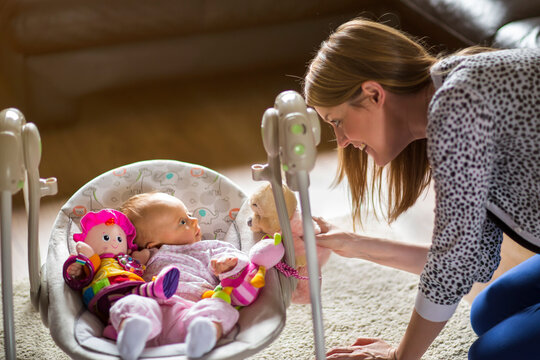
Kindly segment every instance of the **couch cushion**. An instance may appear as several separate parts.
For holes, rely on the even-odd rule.
[[[416,11],[427,17],[435,23],[443,27],[466,43],[471,44],[479,44],[490,45],[498,29],[502,26],[510,22],[524,19],[534,16],[540,16],[540,1],[532,0],[400,0]]]
[[[534,18],[512,22],[507,24],[497,31],[494,41],[494,46],[501,48],[513,48],[517,47],[522,48],[531,48],[540,47],[540,17],[536,17]]]
[[[172,0],[50,0],[43,1],[26,0],[0,0],[2,30],[17,51],[32,54],[94,46],[103,46],[132,41],[144,41],[159,38],[231,30],[273,24],[355,11],[360,7],[356,0],[296,0],[292,1],[260,0],[190,0],[186,1]]]

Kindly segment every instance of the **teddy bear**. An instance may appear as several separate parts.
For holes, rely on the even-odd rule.
[[[292,295],[292,302],[298,304],[305,304],[310,303],[309,283],[307,279],[308,275],[306,256],[303,238],[303,228],[302,219],[295,194],[283,183],[283,190],[287,211],[291,226],[295,256],[296,269],[298,273],[298,283],[296,288]],[[248,225],[253,232],[258,232],[269,235],[281,232],[281,227],[279,223],[277,211],[272,191],[271,185],[268,183],[256,189],[249,199],[249,204],[252,211],[252,215],[248,220]],[[320,268],[328,261],[332,250],[317,246],[317,256]],[[320,228],[316,222],[313,222],[315,234],[320,233]]]

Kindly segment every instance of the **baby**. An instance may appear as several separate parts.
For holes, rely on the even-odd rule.
[[[185,342],[188,357],[200,357],[212,349],[220,338],[231,330],[238,320],[239,314],[235,308],[220,298],[211,298],[201,299],[204,292],[215,288],[223,278],[236,274],[243,270],[249,263],[248,256],[228,243],[216,240],[201,240],[201,232],[197,219],[190,214],[182,201],[173,196],[163,193],[153,192],[136,195],[126,201],[121,210],[133,223],[137,231],[135,242],[148,259],[144,279],[150,279],[172,263],[180,269],[179,284],[175,295],[168,299],[156,299],[134,295],[130,295],[117,301],[110,310],[111,323],[118,333],[117,346],[123,359],[137,359],[146,345],[156,346],[174,343]]]

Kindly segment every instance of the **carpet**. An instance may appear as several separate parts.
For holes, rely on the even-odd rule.
[[[411,315],[417,290],[418,276],[358,259],[345,258],[333,254],[323,269],[322,292],[323,320],[325,331],[325,348],[329,349],[333,347],[352,344],[358,337],[378,337],[396,346],[404,333]],[[25,360],[44,359],[70,359],[54,343],[48,329],[42,324],[39,313],[34,311],[29,298],[29,283],[28,280],[14,284],[14,311],[17,348],[17,359]],[[314,358],[313,330],[310,305],[292,305],[288,308],[286,326],[278,338],[267,347],[249,358],[249,360],[306,360]],[[476,337],[470,325],[469,318],[470,306],[463,300],[439,336],[424,355],[423,360],[456,360],[467,359],[467,351]],[[371,219],[362,232],[373,236],[396,238],[396,231],[403,236],[406,232],[404,228],[393,229]],[[332,222],[344,229],[353,229],[349,216],[338,216]],[[0,359],[4,356],[4,336],[2,325],[0,336]]]
[[[396,346],[404,333],[411,315],[417,290],[418,276],[356,259],[343,258],[333,254],[323,269],[322,295],[323,317],[325,332],[325,346],[327,350],[333,347],[352,344],[359,337],[379,337]],[[313,330],[310,305],[293,305],[287,310],[287,323],[280,337],[268,347],[253,357],[249,360],[293,359],[298,360],[314,358]],[[423,357],[426,360],[454,360],[467,359],[468,349],[476,337],[470,325],[469,318],[470,306],[462,300],[454,315]]]
[[[326,348],[353,343],[357,336],[380,337],[393,344],[397,344],[405,330],[413,307],[417,284],[417,276],[356,259],[346,259],[333,254],[323,271],[322,298]],[[14,294],[17,352],[17,359],[69,359],[56,345],[49,334],[48,330],[42,323],[38,313],[34,312],[29,299],[29,286],[27,282],[21,282],[14,285]],[[313,359],[314,348],[310,305],[292,305],[287,310],[287,323],[280,337],[268,347],[250,358],[250,360],[303,359]],[[475,338],[469,323],[469,305],[462,301],[453,317],[425,355],[423,359],[450,359],[455,360],[467,358],[467,350]],[[3,356],[4,349],[3,327],[0,342]]]
[[[61,360],[70,358],[58,348],[50,336],[48,328],[43,325],[39,313],[34,311],[30,299],[29,280],[16,282],[13,287],[14,318],[15,320],[15,332],[17,359],[23,360],[38,359],[50,359]],[[4,329],[2,325],[1,333],[0,346],[1,351],[0,358],[4,358],[5,354],[4,339]],[[0,312],[1,320],[3,325],[3,313]]]

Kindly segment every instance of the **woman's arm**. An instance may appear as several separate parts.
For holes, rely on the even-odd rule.
[[[327,360],[362,359],[401,360],[420,360],[430,345],[438,335],[447,322],[432,322],[423,318],[414,310],[406,332],[397,349],[393,348],[391,345],[380,339],[374,338],[358,338],[355,343],[349,346],[342,346],[331,349],[327,354]]]
[[[426,352],[428,348],[444,327],[447,322],[433,322],[422,318],[414,309],[405,334],[400,343],[395,357],[399,360],[416,360],[421,359],[422,355]]]
[[[429,244],[421,244],[403,243],[398,241],[387,239],[369,237],[360,235],[353,232],[344,231],[320,218],[314,218],[321,228],[321,233],[316,235],[317,245],[323,247],[329,248],[340,256],[364,259],[383,265],[410,272],[419,275],[423,270],[426,260],[429,248]]]

